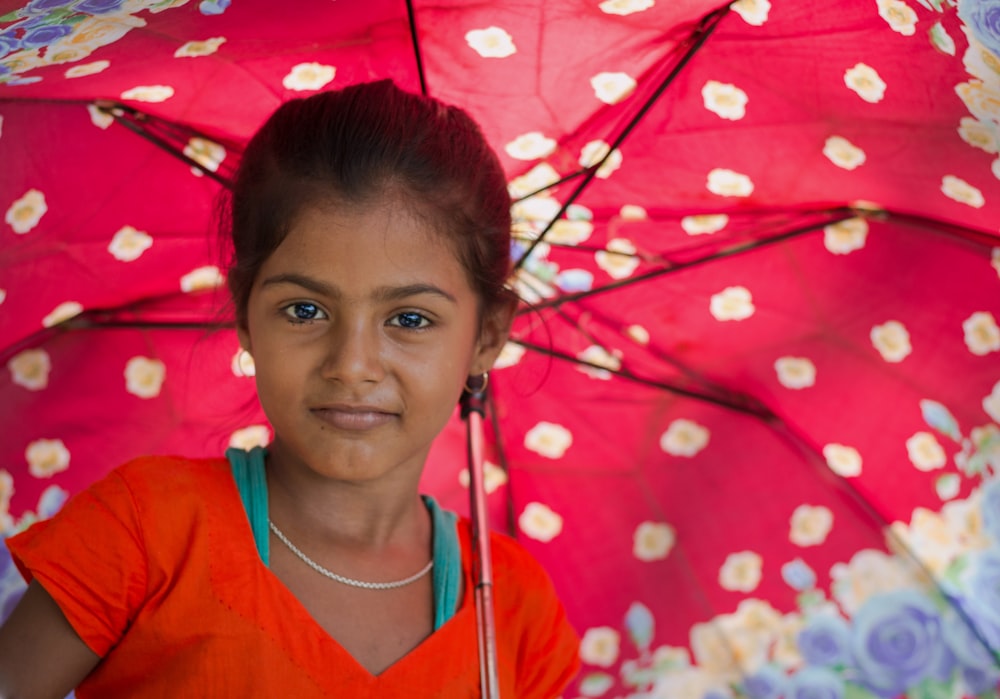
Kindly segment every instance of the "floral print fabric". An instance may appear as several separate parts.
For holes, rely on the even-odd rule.
[[[583,642],[584,671],[565,697],[920,697],[995,696],[1000,642],[996,473],[1000,463],[1000,4],[994,0],[854,0],[845,3],[693,0],[557,1],[511,7],[414,2],[415,33],[428,92],[466,108],[482,125],[509,174],[519,266],[510,282],[525,303],[491,378],[497,429],[488,433],[487,483],[494,526],[515,532],[551,572]],[[253,400],[252,368],[229,330],[204,331],[225,322],[224,264],[212,239],[217,196],[251,132],[280,101],[381,76],[421,90],[408,19],[397,2],[298,3],[293,13],[261,0],[33,0],[6,5],[0,19],[0,370],[5,436],[0,442],[0,529],[9,534],[58,509],[66,498],[137,453],[220,454],[226,446],[266,443],[272,433]],[[446,506],[465,511],[463,427],[455,419],[434,447],[423,485]],[[0,614],[8,612],[23,585],[0,557]],[[137,137],[124,123],[140,123],[172,149],[172,155]]]

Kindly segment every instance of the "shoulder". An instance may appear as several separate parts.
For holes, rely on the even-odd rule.
[[[507,535],[496,532],[491,532],[491,552],[494,568],[494,574],[496,578],[512,577],[534,585],[540,585],[546,587],[551,587],[551,583],[547,572],[539,562],[518,541]]]
[[[173,455],[148,455],[138,457],[127,462],[115,469],[111,474],[117,474],[129,483],[139,484],[152,480],[162,484],[165,480],[183,481],[208,481],[230,472],[228,462],[223,458],[196,458]]]
[[[527,594],[555,598],[555,591],[548,573],[524,546],[508,535],[494,531],[490,534],[490,545],[494,579],[499,595],[501,590],[511,591],[516,590],[521,595]],[[469,543],[470,549],[472,540],[471,522],[465,518],[461,518],[458,525],[465,529],[464,536]]]
[[[179,456],[143,456],[132,460],[113,470],[104,480],[121,482],[138,500],[143,501],[145,496],[151,496],[158,500],[163,500],[173,496],[192,496],[211,497],[221,490],[232,490],[233,482],[228,462],[223,458],[194,458]],[[101,487],[100,483],[94,486]]]

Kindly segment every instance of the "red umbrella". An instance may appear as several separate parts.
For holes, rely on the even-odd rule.
[[[270,437],[226,315],[211,212],[248,136],[282,100],[381,76],[464,107],[482,124],[510,173],[520,259],[514,283],[525,302],[500,367],[491,375],[487,479],[494,526],[514,533],[548,567],[582,636],[585,670],[568,695],[729,696],[962,696],[994,692],[1000,672],[1000,488],[1000,327],[1000,1],[884,0],[845,3],[691,0],[549,1],[498,4],[304,1],[283,9],[262,0],[36,0],[0,3],[0,250],[0,396],[5,428],[0,444],[0,530],[15,531],[131,456],[145,452],[215,455],[230,442],[252,444]],[[464,511],[464,434],[457,417],[433,451],[425,486],[447,505]],[[17,595],[16,573],[0,564],[0,606]]]

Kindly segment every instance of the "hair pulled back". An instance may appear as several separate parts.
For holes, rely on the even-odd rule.
[[[227,277],[238,323],[244,326],[251,288],[262,264],[281,243],[304,208],[329,202],[351,206],[370,205],[389,193],[401,193],[414,210],[424,216],[448,238],[465,270],[485,312],[505,304],[511,295],[504,286],[510,267],[510,200],[502,167],[478,126],[465,111],[433,99],[405,92],[387,80],[356,85],[287,102],[278,108],[249,142],[237,171],[227,214],[233,248]]]

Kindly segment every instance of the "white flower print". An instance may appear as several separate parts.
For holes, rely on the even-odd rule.
[[[173,87],[165,85],[148,85],[146,86],[137,86],[121,93],[121,99],[151,103],[156,103],[163,102],[172,97],[175,93]]]
[[[485,492],[489,495],[508,483],[508,476],[505,470],[499,466],[487,460],[483,464],[483,485]],[[470,487],[470,475],[468,469],[462,469],[458,475],[460,485],[465,488]]]
[[[640,260],[635,256],[637,251],[633,243],[629,240],[621,238],[615,238],[608,241],[605,251],[596,251],[595,256],[596,265],[615,279],[623,279],[629,277],[638,267]]]
[[[534,426],[525,436],[524,443],[525,447],[531,451],[551,459],[561,459],[573,442],[572,434],[565,427],[551,422],[541,421]]]
[[[755,312],[752,296],[749,290],[741,286],[731,286],[711,296],[709,312],[718,321],[739,321],[751,317]]]
[[[779,382],[783,386],[790,389],[798,390],[814,386],[816,378],[816,368],[812,361],[807,358],[786,356],[776,360],[774,366]]]
[[[640,325],[630,325],[625,330],[625,334],[631,339],[640,345],[645,346],[649,344],[651,338],[647,329]]]
[[[491,26],[483,29],[472,30],[466,33],[465,37],[467,44],[483,58],[504,58],[514,54],[517,50],[512,37],[509,33],[500,27]]]
[[[578,370],[592,378],[603,380],[608,380],[612,378],[612,372],[620,370],[621,366],[621,360],[620,353],[612,353],[597,345],[591,345],[577,355],[578,359],[589,363],[598,365],[603,368],[581,365],[577,366]]]
[[[100,129],[106,129],[114,123],[115,119],[112,113],[108,112],[94,104],[88,104],[87,107],[92,123]]]
[[[748,197],[754,192],[754,185],[752,181],[747,175],[723,168],[716,168],[709,172],[706,185],[707,189],[714,194],[727,197]]]
[[[26,449],[25,457],[29,465],[29,471],[35,478],[48,478],[67,469],[70,462],[70,453],[61,439],[40,439],[30,443]]]
[[[504,146],[504,150],[510,157],[520,160],[533,160],[546,157],[554,151],[557,145],[555,140],[547,137],[540,131],[532,131],[520,135]]]
[[[24,234],[29,232],[37,226],[42,217],[48,210],[47,204],[43,193],[36,189],[30,189],[22,196],[13,202],[6,212],[5,220],[17,234]]]
[[[803,504],[796,508],[791,516],[789,538],[792,543],[804,547],[820,545],[824,543],[832,527],[834,519],[833,514],[828,508],[820,506],[814,506]]]
[[[506,342],[493,366],[493,369],[506,369],[519,363],[523,357],[526,351],[524,347],[513,342]]]
[[[902,361],[911,354],[912,350],[909,333],[906,327],[899,321],[891,320],[883,324],[874,326],[871,330],[870,337],[872,344],[886,362],[897,363]]]
[[[984,121],[971,117],[963,117],[960,121],[958,132],[963,141],[990,154],[998,153],[998,145],[997,128],[992,122]]]
[[[256,446],[265,447],[270,443],[271,437],[270,429],[265,425],[252,425],[239,429],[233,432],[229,441],[229,446],[238,449],[249,450]]]
[[[593,231],[593,225],[590,221],[584,220],[578,220],[558,219],[552,226],[545,236],[544,240],[552,244],[569,245],[577,245],[589,239]]]
[[[942,501],[946,501],[955,498],[959,494],[961,487],[961,478],[956,474],[950,473],[939,476],[935,482],[935,492]]]
[[[53,327],[82,313],[84,309],[80,303],[73,301],[67,301],[57,306],[57,307],[42,319],[42,326],[48,328]]]
[[[221,145],[207,139],[195,137],[190,139],[183,150],[183,154],[197,163],[205,169],[211,172],[216,172],[219,166],[226,156],[226,149]],[[202,173],[195,167],[194,172],[199,175]]]
[[[829,468],[835,473],[843,477],[854,477],[861,475],[863,462],[860,454],[855,448],[845,445],[831,442],[823,447],[822,452]]]
[[[635,80],[627,74],[622,72],[601,72],[591,78],[590,83],[598,100],[609,105],[614,105],[625,99],[633,93],[637,85]]]
[[[707,446],[710,438],[710,431],[705,427],[691,420],[685,419],[677,419],[672,422],[660,438],[660,446],[663,451],[674,456],[691,458],[695,456]]]
[[[610,145],[601,139],[588,142],[583,148],[578,161],[581,166],[589,168],[599,162],[607,156],[602,165],[597,169],[596,176],[601,179],[607,179],[622,165],[623,157],[619,149],[610,150]]]
[[[712,80],[708,80],[702,88],[701,92],[705,109],[714,113],[721,118],[734,121],[744,118],[748,99],[747,95],[743,90],[732,84]]]
[[[959,83],[955,88],[956,93],[963,102],[970,113],[977,118],[983,121],[1000,121],[1000,85],[993,85],[977,80],[972,80],[967,82]]]
[[[217,288],[223,284],[225,280],[217,266],[205,266],[196,269],[183,276],[180,281],[180,286],[183,292],[189,293]]]
[[[178,58],[201,57],[210,55],[216,53],[222,44],[226,42],[226,37],[215,37],[200,41],[190,41],[184,44],[175,51],[174,57]]]
[[[731,4],[730,8],[744,20],[748,24],[752,26],[761,26],[767,21],[771,4],[769,0],[737,0]]]
[[[913,434],[906,442],[906,446],[908,457],[914,467],[921,471],[929,471],[943,468],[946,463],[946,454],[932,433],[923,431]]]
[[[1000,380],[994,385],[990,394],[983,399],[982,404],[984,410],[996,423],[1000,423]]]
[[[70,79],[93,75],[104,71],[110,66],[110,62],[106,60],[100,60],[71,67],[65,71],[64,76]]]
[[[636,529],[633,536],[633,554],[638,560],[647,562],[666,559],[675,544],[676,536],[674,529],[668,524],[655,522],[643,522]]]
[[[648,213],[644,207],[632,204],[624,204],[619,211],[619,215],[623,221],[639,221],[648,219]]]
[[[865,162],[866,156],[863,150],[859,148],[843,137],[837,136],[830,136],[826,141],[823,150],[823,154],[835,165],[846,170],[854,170]]]
[[[594,627],[586,630],[581,640],[579,653],[582,661],[587,664],[602,667],[610,667],[618,660],[620,649],[620,633],[611,627]]]
[[[523,175],[515,178],[508,183],[508,190],[511,197],[517,199],[545,189],[561,178],[559,174],[549,163],[540,163]]]
[[[981,191],[960,178],[952,175],[945,175],[942,180],[941,191],[947,196],[955,201],[962,203],[974,208],[981,208],[985,203],[985,199]]]
[[[518,518],[518,526],[523,533],[530,538],[546,543],[552,540],[561,533],[563,526],[563,518],[544,504],[536,502],[530,502]]]
[[[877,594],[914,586],[914,580],[897,558],[877,550],[867,549],[856,552],[848,564],[835,563],[829,572],[832,580],[831,590],[835,599],[847,614],[853,616],[869,598]]]
[[[652,8],[655,4],[655,0],[605,0],[598,5],[601,11],[607,14],[625,16]]]
[[[286,89],[296,91],[311,91],[320,90],[334,80],[336,73],[335,67],[314,62],[307,62],[294,65],[290,71],[282,80],[282,84]]]
[[[971,353],[978,356],[984,356],[992,352],[1000,351],[1000,330],[994,317],[990,312],[975,312],[962,323],[965,343]]]
[[[860,217],[854,217],[824,227],[824,246],[831,254],[845,255],[860,249],[864,248],[869,230],[869,226],[866,220]]]
[[[875,69],[863,63],[857,63],[855,66],[845,71],[844,80],[846,85],[860,97],[868,103],[877,103],[882,100],[887,86]]]
[[[162,361],[139,356],[131,358],[127,363],[124,373],[127,392],[145,399],[152,398],[158,396],[165,378],[165,366]]]
[[[743,551],[729,554],[720,570],[719,575],[719,583],[722,588],[730,591],[751,592],[757,588],[762,578],[763,558],[758,554],[751,551]]]
[[[107,248],[109,253],[118,260],[124,262],[134,261],[153,245],[153,240],[150,235],[127,224],[116,232]]]
[[[885,20],[893,31],[906,36],[913,36],[916,30],[915,28],[918,18],[914,10],[901,0],[876,0],[879,16]]]
[[[33,391],[41,390],[47,387],[51,364],[50,357],[44,349],[28,349],[17,354],[8,361],[7,367],[11,374],[13,383]]]
[[[681,221],[681,227],[687,234],[691,236],[707,234],[713,234],[725,228],[729,221],[728,215],[724,214],[702,214],[700,215],[692,215],[683,217]]]

